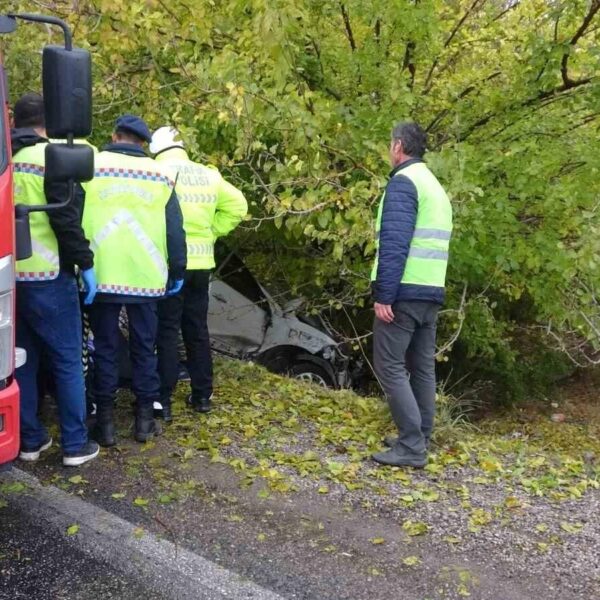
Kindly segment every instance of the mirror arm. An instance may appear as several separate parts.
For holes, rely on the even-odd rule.
[[[72,34],[67,24],[62,20],[58,18],[49,16],[40,15],[25,13],[13,13],[6,15],[12,18],[26,20],[24,21],[36,22],[59,26],[63,30],[65,43],[65,49],[69,51],[72,50]]]
[[[68,196],[66,200],[60,203],[39,205],[27,205],[19,204],[15,205],[15,214],[16,218],[20,218],[33,212],[51,212],[62,209],[70,204],[74,197],[75,187],[75,183],[73,180],[69,180],[68,184],[69,188]]]

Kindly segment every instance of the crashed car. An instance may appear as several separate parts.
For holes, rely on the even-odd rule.
[[[360,364],[353,362],[352,374],[350,368],[350,354],[346,345],[338,341],[320,316],[304,316],[295,314],[303,302],[299,299],[291,301],[282,308],[267,291],[254,277],[237,254],[229,249],[222,243],[217,243],[215,250],[216,268],[211,280],[209,292],[208,327],[213,351],[230,357],[258,362],[273,372],[284,374],[322,386],[337,389],[351,386],[354,372],[360,370]],[[121,338],[120,380],[125,387],[131,379],[131,368],[128,353],[126,312],[122,311],[120,317]],[[182,366],[180,379],[186,379],[185,362],[185,350],[181,341]]]
[[[222,243],[218,243],[215,250],[216,268],[211,281],[209,296],[208,325],[212,348],[216,352],[240,359],[256,361],[274,372],[282,373],[326,387],[342,388],[351,386],[350,356],[345,344],[339,342],[320,316],[305,316],[296,313],[303,303],[300,299],[293,300],[282,307],[256,279],[248,269],[238,255]]]

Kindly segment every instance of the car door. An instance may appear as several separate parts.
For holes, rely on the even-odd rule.
[[[208,325],[212,347],[216,350],[237,357],[243,357],[259,350],[263,343],[270,314],[268,302],[258,284],[239,257],[230,252],[218,265],[211,282],[209,296]]]

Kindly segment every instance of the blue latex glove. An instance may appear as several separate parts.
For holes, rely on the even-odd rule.
[[[184,284],[184,280],[182,279],[173,280],[169,279],[167,285],[166,296],[170,296],[175,295],[180,292]]]
[[[95,296],[97,292],[97,283],[94,269],[90,268],[81,272],[81,277],[83,281],[85,294],[84,301],[84,305],[89,305],[93,303]]]

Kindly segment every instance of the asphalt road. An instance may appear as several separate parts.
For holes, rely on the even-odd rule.
[[[143,584],[131,577],[117,571],[109,564],[88,555],[75,544],[46,523],[41,523],[32,515],[19,509],[18,502],[11,502],[8,507],[0,508],[0,598],[8,600],[28,599],[45,600],[88,600],[94,598],[129,600],[143,598],[147,600],[158,600],[165,597],[152,589],[151,585]]]
[[[199,555],[151,533],[116,515],[53,486],[44,486],[34,477],[17,469],[0,475],[0,599],[34,598],[38,600],[88,600],[116,598],[120,600],[138,599],[151,600],[167,599],[180,600],[284,600],[280,596],[227,569]]]

